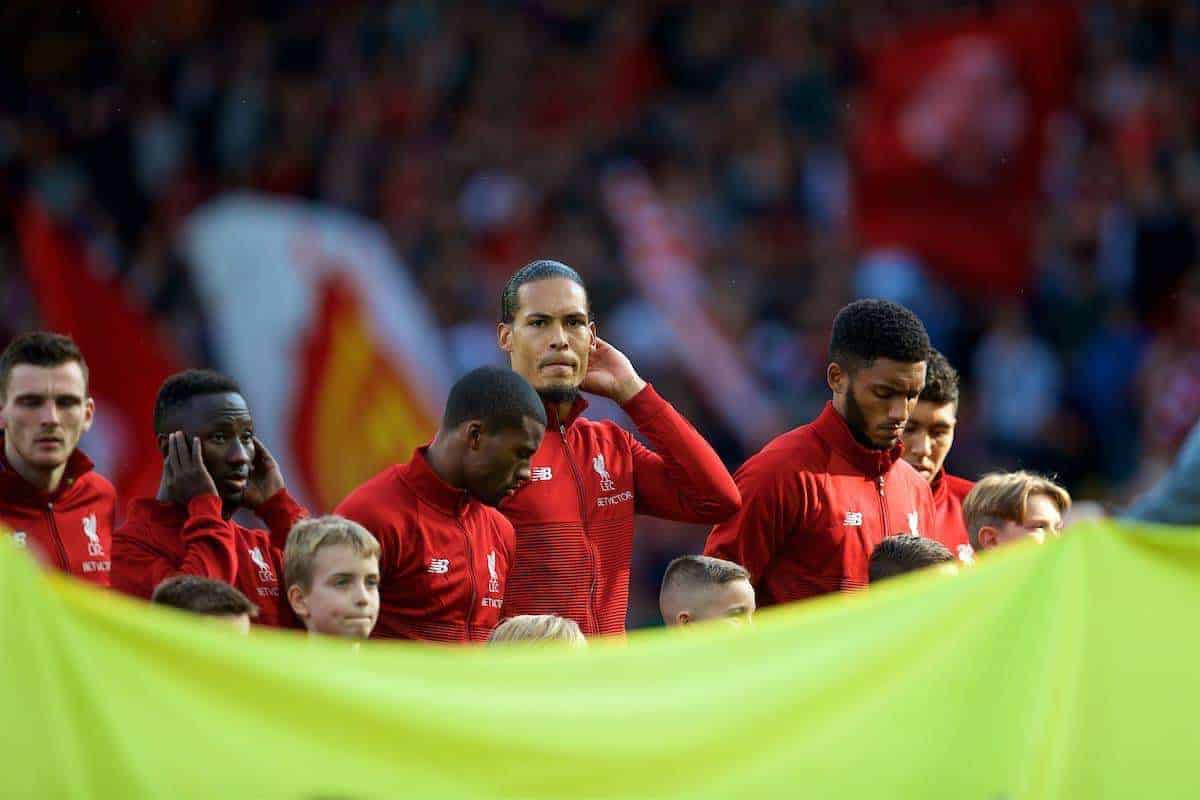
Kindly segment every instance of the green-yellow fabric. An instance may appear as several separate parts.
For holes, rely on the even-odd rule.
[[[764,614],[744,630],[717,625],[631,634],[627,642],[595,643],[586,652],[533,646],[455,649],[372,642],[356,652],[342,643],[265,630],[242,639],[227,625],[156,608],[41,573],[7,541],[0,545],[0,644],[3,700],[0,797],[205,798],[843,798],[1159,798],[1200,796],[1200,535],[1093,523],[1045,546],[1016,546],[955,577],[927,574],[905,577],[855,596],[828,598]]]

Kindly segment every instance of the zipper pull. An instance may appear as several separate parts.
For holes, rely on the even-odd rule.
[[[881,474],[877,479],[879,490],[880,495],[884,497],[884,478]]]
[[[560,435],[565,438],[566,432],[565,425],[560,424],[559,427]]]

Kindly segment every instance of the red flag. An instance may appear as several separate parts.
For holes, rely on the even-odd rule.
[[[90,372],[90,394],[97,400],[96,422],[85,438],[85,450],[96,460],[98,469],[114,483],[122,502],[137,496],[152,496],[158,489],[162,460],[156,447],[153,425],[153,408],[158,387],[167,376],[181,368],[181,360],[158,332],[151,316],[131,301],[121,286],[99,277],[82,242],[55,224],[43,207],[35,201],[28,202],[18,220],[20,245],[29,280],[46,328],[72,336],[86,357]]]
[[[1014,5],[986,18],[961,18],[904,31],[867,52],[868,76],[864,107],[853,141],[854,221],[862,250],[898,248],[912,252],[956,288],[967,292],[1018,293],[1032,283],[1031,253],[1048,117],[1069,100],[1078,22],[1073,5],[1049,2]]]

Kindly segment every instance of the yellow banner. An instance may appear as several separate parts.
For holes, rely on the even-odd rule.
[[[0,543],[0,680],[4,734],[0,749],[0,796],[136,798],[795,798],[1164,798],[1200,796],[1200,623],[1200,536],[1179,530],[1091,525],[1045,546],[1017,546],[956,577],[919,574],[852,597],[834,597],[760,615],[753,627],[651,631],[579,651],[534,647],[453,649],[373,642],[356,652],[342,643],[265,630],[241,639],[228,626],[144,605],[54,576],[44,576],[7,541]]]

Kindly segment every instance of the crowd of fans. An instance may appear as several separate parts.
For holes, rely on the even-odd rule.
[[[835,311],[856,293],[855,249],[848,225],[848,140],[861,90],[860,46],[878,32],[996,6],[987,2],[702,4],[533,0],[522,3],[431,3],[265,4],[252,11],[215,3],[97,3],[85,8],[20,4],[3,10],[6,45],[0,135],[3,201],[11,212],[30,191],[83,234],[120,280],[155,313],[193,363],[211,363],[205,328],[173,239],[190,209],[236,187],[301,197],[357,212],[381,224],[442,323],[456,375],[499,355],[493,345],[499,288],[516,267],[536,257],[559,258],[584,274],[601,334],[622,349],[734,467],[748,456],[653,334],[654,318],[636,292],[597,188],[606,165],[630,157],[645,165],[666,200],[690,215],[713,311],[775,401],[798,423],[813,418],[824,400],[827,332]],[[1200,197],[1200,45],[1200,4],[1083,3],[1083,51],[1073,105],[1056,119],[1037,237],[1035,294],[988,307],[948,301],[933,342],[965,376],[954,467],[962,475],[1018,464],[1057,474],[1076,496],[1124,503],[1171,460],[1200,411],[1200,273],[1196,266]],[[646,520],[635,560],[631,624],[650,619],[660,576],[671,554],[696,548],[697,530]],[[0,337],[38,325],[11,228],[0,235]]]

